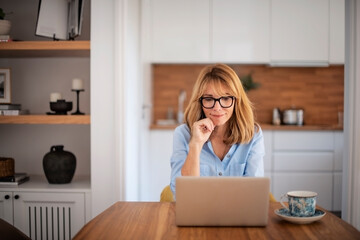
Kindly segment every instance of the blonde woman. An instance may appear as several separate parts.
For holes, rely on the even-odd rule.
[[[171,158],[171,181],[170,186],[175,198],[175,179],[179,176],[253,176],[260,177],[264,175],[263,158],[265,154],[263,136],[260,126],[254,122],[252,106],[245,92],[237,75],[229,66],[222,64],[217,64],[206,66],[200,73],[194,87],[190,101],[184,114],[186,124],[182,124],[176,128],[174,133],[173,152]]]

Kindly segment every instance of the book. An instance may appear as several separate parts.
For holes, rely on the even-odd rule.
[[[21,110],[21,104],[0,104],[0,110]]]
[[[28,174],[24,173],[15,173],[15,175],[14,176],[2,177],[0,179],[0,186],[15,186],[25,182],[29,180],[30,178]]]
[[[12,41],[11,37],[8,35],[0,35],[0,42],[7,42]]]
[[[0,115],[9,116],[21,115],[25,115],[29,114],[29,111],[27,110],[0,110]]]

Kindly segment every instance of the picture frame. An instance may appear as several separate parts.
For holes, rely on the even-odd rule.
[[[11,102],[11,82],[10,69],[8,68],[6,69],[0,68],[0,104],[10,104]]]

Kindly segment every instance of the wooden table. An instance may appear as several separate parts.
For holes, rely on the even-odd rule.
[[[74,240],[85,239],[89,240],[94,239],[211,239],[280,239],[339,239],[343,240],[348,239],[360,239],[360,232],[344,221],[329,212],[319,221],[304,225],[293,224],[280,219],[273,211],[282,206],[278,203],[270,203],[268,225],[265,227],[177,227],[175,224],[175,203],[145,202],[117,202],[92,220],[81,229],[75,237]]]

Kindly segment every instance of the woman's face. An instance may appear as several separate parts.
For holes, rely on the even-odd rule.
[[[224,98],[222,101],[222,106],[226,106],[230,105],[232,100],[232,105],[230,106],[231,107],[225,108],[221,106],[219,101],[215,101],[215,104],[213,108],[208,108],[202,107],[203,110],[206,117],[211,119],[215,126],[220,126],[225,124],[231,117],[234,111],[235,99]],[[204,99],[203,102],[207,101],[211,101],[210,97],[211,98],[213,98],[217,99],[223,97],[227,97],[232,96],[230,93],[229,89],[227,87],[223,86],[219,89],[215,88],[214,84],[208,84],[206,88],[202,97],[205,98],[209,97],[209,99],[208,100]],[[226,94],[220,95],[219,96],[219,92],[223,92]]]

